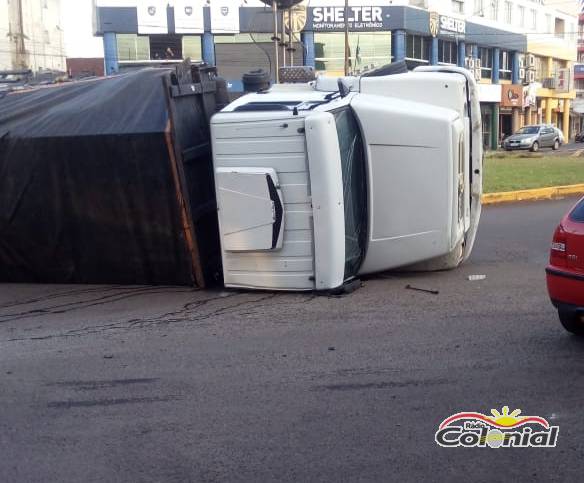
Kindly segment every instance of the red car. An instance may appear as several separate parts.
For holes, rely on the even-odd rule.
[[[582,198],[564,217],[555,231],[551,246],[550,263],[546,269],[547,287],[552,302],[558,310],[560,320],[565,329],[573,333],[584,336],[584,198]]]

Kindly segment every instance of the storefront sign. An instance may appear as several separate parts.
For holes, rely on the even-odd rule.
[[[352,6],[347,9],[347,18],[350,31],[362,31],[385,30],[390,29],[389,22],[390,15],[387,7],[375,6]],[[331,6],[329,7],[314,7],[308,8],[308,12],[306,24],[306,29],[316,31],[342,31],[345,27],[345,8],[342,6]]]
[[[186,34],[202,34],[204,31],[204,25],[203,6],[207,4],[205,0],[174,0],[175,33]]]
[[[532,83],[527,86],[523,86],[523,101],[522,108],[530,107],[534,107],[536,105],[537,93],[538,87],[542,85],[539,83]]]
[[[464,37],[466,32],[466,21],[461,19],[444,15],[441,15],[436,12],[430,12],[429,17],[429,28],[430,34],[434,37],[439,36],[445,36]]]
[[[239,8],[241,2],[238,0],[213,0],[210,6],[211,28],[211,33],[222,34],[235,34],[240,32],[240,26]]]
[[[556,92],[560,92],[562,93],[569,92],[572,86],[572,82],[571,69],[568,68],[558,69],[557,75],[556,88]]]
[[[516,84],[503,84],[502,87],[501,103],[501,107],[523,107],[523,86]]]
[[[501,84],[478,84],[479,101],[482,103],[500,103],[501,99]]]
[[[137,5],[138,34],[168,34],[167,15],[167,6],[168,2],[165,0],[140,0]]]

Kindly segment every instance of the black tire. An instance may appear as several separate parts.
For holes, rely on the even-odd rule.
[[[574,312],[567,312],[559,310],[558,312],[561,324],[567,331],[579,336],[584,336],[584,323],[580,315]]]
[[[535,141],[532,145],[530,149],[531,152],[538,152],[539,150],[539,142],[537,141]]]
[[[559,140],[557,138],[554,142],[554,144],[552,148],[554,150],[558,150],[560,146]]]

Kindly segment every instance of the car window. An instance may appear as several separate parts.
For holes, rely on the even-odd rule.
[[[576,206],[570,214],[569,217],[572,221],[579,222],[583,222],[584,224],[584,199],[582,199]]]
[[[516,135],[517,134],[537,134],[539,131],[539,127],[535,126],[526,126],[517,131]]]

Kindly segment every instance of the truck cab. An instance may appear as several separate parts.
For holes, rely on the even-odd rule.
[[[480,216],[482,187],[482,152],[480,111],[476,83],[466,70],[454,67],[424,67],[408,73],[371,77],[319,78],[310,84],[279,84],[264,92],[243,96],[212,117],[211,127],[224,282],[229,287],[281,290],[332,290],[359,276],[403,267],[425,270],[454,268],[470,256]]]

